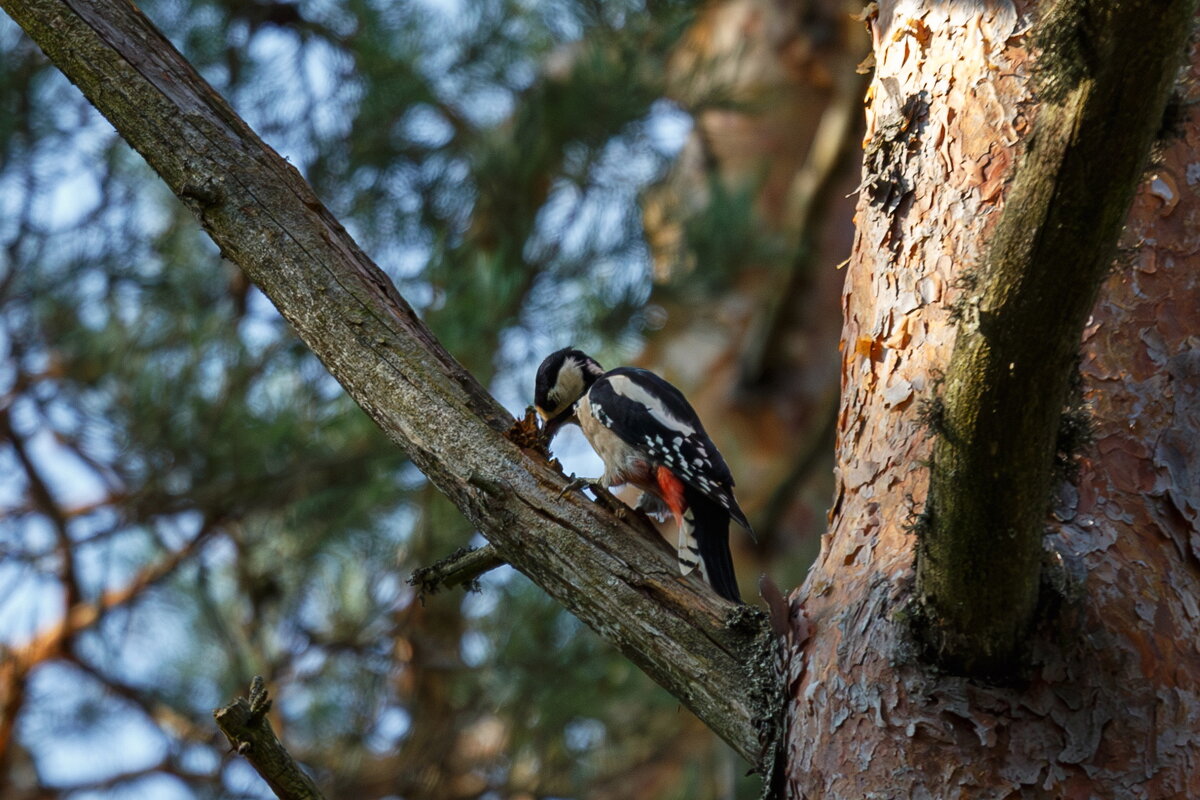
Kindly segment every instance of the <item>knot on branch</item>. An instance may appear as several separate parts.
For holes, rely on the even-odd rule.
[[[220,205],[225,202],[227,195],[221,179],[215,176],[204,176],[187,180],[180,186],[179,195],[184,201],[194,204],[197,210],[203,211]]]

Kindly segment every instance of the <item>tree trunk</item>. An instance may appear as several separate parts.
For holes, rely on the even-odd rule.
[[[793,596],[786,689],[789,700],[786,761],[782,776],[789,797],[1197,797],[1200,793],[1195,757],[1200,739],[1200,481],[1197,477],[1200,434],[1200,288],[1195,221],[1200,210],[1191,155],[1200,143],[1200,117],[1189,110],[1182,139],[1167,141],[1150,179],[1142,182],[1128,219],[1125,243],[1134,249],[1104,284],[1083,333],[1082,380],[1096,441],[1081,452],[1077,479],[1061,483],[1044,524],[1046,556],[1036,630],[1025,640],[1024,666],[1001,685],[949,675],[929,667],[915,631],[914,552],[924,527],[931,453],[942,431],[929,403],[940,393],[938,374],[949,369],[959,315],[978,278],[963,280],[972,267],[986,262],[1015,167],[1038,129],[1028,28],[1038,10],[1019,3],[884,3],[872,23],[878,67],[870,97],[866,170],[857,215],[859,230],[844,292],[843,396],[838,425],[838,483],[830,531],[804,587]],[[974,578],[995,579],[1010,558],[1002,547]],[[1110,162],[1102,157],[1091,162],[1097,192],[1105,190]],[[1052,262],[1043,271],[1075,267]]]

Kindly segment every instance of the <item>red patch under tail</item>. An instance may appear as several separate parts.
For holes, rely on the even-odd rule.
[[[687,503],[684,497],[684,484],[666,467],[661,465],[657,467],[655,476],[661,498],[666,504],[675,518],[678,525],[683,526],[683,514],[687,507]]]

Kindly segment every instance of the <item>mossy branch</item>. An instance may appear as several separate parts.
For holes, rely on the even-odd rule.
[[[955,350],[943,385],[941,433],[935,440],[927,525],[922,532],[917,555],[917,587],[928,629],[924,632],[937,661],[967,675],[1005,673],[1016,664],[1037,608],[1040,567],[1058,433],[1086,318],[1114,258],[1119,234],[1177,76],[1195,12],[1195,0],[1061,0],[1046,5],[1035,30],[1035,77],[1041,103],[991,243],[959,319]]]
[[[98,3],[91,0],[0,0],[0,4],[143,157],[192,211],[219,247],[269,298],[349,394],[493,545],[497,555],[525,574],[659,682],[752,763],[759,751],[747,670],[759,631],[736,621],[747,616],[721,599],[697,578],[681,579],[666,546],[575,492],[559,497],[564,478],[540,455],[505,436],[513,418],[445,351],[379,268],[360,249],[296,171],[265,144],[131,3]]]

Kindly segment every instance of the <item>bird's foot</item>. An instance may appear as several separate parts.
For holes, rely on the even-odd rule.
[[[616,516],[623,521],[628,521],[632,510],[629,506],[609,492],[607,487],[597,481],[589,486],[595,496],[597,502],[605,507]]]
[[[593,487],[597,484],[593,480],[579,477],[572,473],[567,484],[561,489],[558,495],[560,499],[565,496],[568,492]]]
[[[562,489],[559,494],[560,498],[570,491],[585,489],[591,489],[597,503],[603,506],[623,521],[629,520],[632,509],[623,502],[610,493],[600,479],[581,478],[572,474],[569,481]]]
[[[648,492],[643,491],[635,508],[644,514],[650,519],[659,523],[664,523],[670,518],[671,514],[669,507],[660,499]]]

